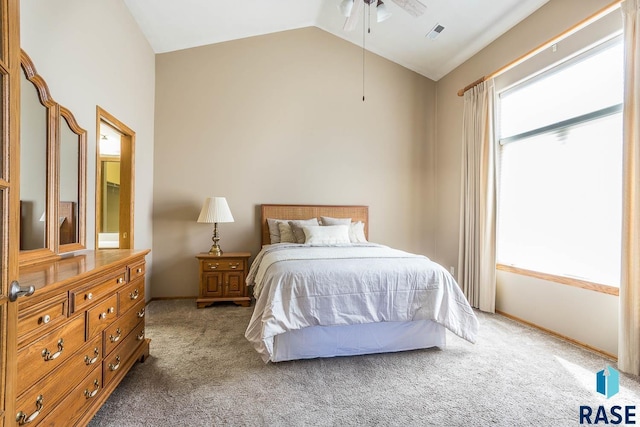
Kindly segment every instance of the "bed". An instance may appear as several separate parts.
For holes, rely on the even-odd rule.
[[[247,278],[247,285],[252,286],[256,304],[245,335],[265,362],[277,362],[299,359],[357,355],[410,350],[446,346],[446,328],[465,340],[475,343],[478,327],[478,321],[456,282],[446,269],[422,256],[368,242],[368,206],[288,205],[261,205],[262,249],[253,262]],[[282,232],[281,236],[274,236],[275,223]],[[290,237],[283,224],[289,224],[292,232]]]

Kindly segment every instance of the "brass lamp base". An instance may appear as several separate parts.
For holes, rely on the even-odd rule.
[[[223,252],[220,247],[216,242],[211,248],[208,253],[211,255],[221,256],[223,253]]]
[[[218,234],[217,223],[214,223],[214,230],[212,240],[213,240],[213,244],[208,252],[210,255],[221,256],[223,253],[218,243],[220,239]]]

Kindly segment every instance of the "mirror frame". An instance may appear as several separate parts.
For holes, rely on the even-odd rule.
[[[105,250],[109,248],[100,248],[99,244],[100,240],[99,235],[102,219],[102,199],[103,195],[102,186],[102,160],[100,146],[101,128],[103,124],[112,128],[121,134],[121,153],[120,157],[121,175],[121,196],[119,214],[119,236],[118,249],[134,249],[134,199],[135,185],[134,181],[135,172],[134,168],[135,162],[135,145],[136,133],[117,118],[99,106],[96,106],[96,173],[95,246],[95,250]]]
[[[63,119],[68,124],[69,128],[78,137],[78,185],[77,189],[78,193],[77,220],[77,231],[76,242],[68,244],[59,244],[58,252],[63,253],[85,249],[86,229],[86,185],[87,131],[80,127],[71,111],[65,107],[60,106],[58,123],[62,123]],[[58,157],[58,167],[63,163]],[[58,148],[61,141],[61,137],[58,137]],[[59,172],[58,174],[58,183],[59,181]],[[60,201],[58,199],[58,207]]]
[[[80,127],[71,111],[57,103],[52,97],[46,82],[37,72],[33,62],[23,49],[20,58],[22,72],[24,72],[26,79],[34,85],[37,91],[40,103],[47,108],[47,167],[45,241],[45,249],[20,250],[19,261],[20,266],[37,263],[59,258],[62,253],[85,249],[86,245],[86,157],[87,131]],[[79,161],[78,170],[78,229],[77,242],[60,246],[58,211],[59,213],[60,146],[60,120],[65,120],[72,132],[78,136],[78,157]]]

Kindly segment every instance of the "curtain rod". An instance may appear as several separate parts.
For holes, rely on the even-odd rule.
[[[518,58],[490,74],[480,78],[461,89],[457,92],[458,96],[463,96],[466,91],[485,81],[492,79],[510,70],[525,61],[533,57],[542,51],[570,36],[606,15],[619,7],[623,0],[615,0],[612,3],[576,24],[558,35]]]

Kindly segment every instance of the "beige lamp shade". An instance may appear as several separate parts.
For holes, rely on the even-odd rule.
[[[234,220],[225,197],[207,197],[204,202],[197,221],[199,223],[217,223],[234,222]]]

